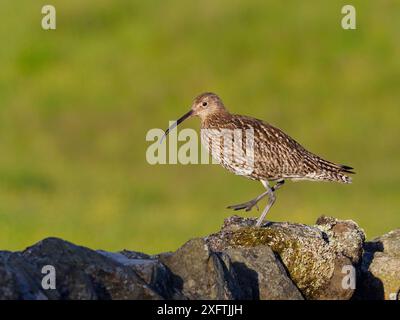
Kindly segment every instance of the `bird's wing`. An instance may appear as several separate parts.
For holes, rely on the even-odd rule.
[[[235,125],[245,128],[253,128],[254,132],[254,148],[255,154],[254,173],[252,174],[260,178],[275,180],[285,178],[300,179],[307,178],[319,180],[336,180],[342,182],[348,182],[346,176],[342,173],[353,173],[350,167],[336,164],[326,160],[312,153],[306,149],[299,143],[281,130],[261,120],[248,117],[235,117],[234,122],[239,122]]]

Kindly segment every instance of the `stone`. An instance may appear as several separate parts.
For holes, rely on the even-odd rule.
[[[249,248],[228,248],[224,253],[229,256],[238,281],[243,293],[243,298],[255,300],[302,300],[304,299],[301,293],[288,275],[284,267],[279,259],[269,247],[265,246],[258,246]]]
[[[345,299],[400,299],[400,228],[366,243],[364,233],[355,222],[348,220],[339,220],[332,217],[320,217],[313,226],[286,222],[270,222],[259,228],[255,227],[256,219],[233,216],[226,219],[220,231],[202,238],[191,239],[175,251],[151,255],[129,250],[114,252],[85,248],[57,238],[47,238],[20,252],[0,251],[0,299],[16,300],[73,299],[223,299],[228,300],[245,299],[258,300]],[[55,289],[47,289],[42,286],[42,279],[47,276],[42,270],[46,266],[53,266],[55,273]]]
[[[279,256],[293,281],[307,299],[349,299],[354,292],[354,288],[343,286],[344,275],[343,271],[344,267],[349,266],[355,269],[361,257],[363,244],[365,238],[364,233],[353,221],[341,221],[333,218],[321,217],[314,226],[284,222],[276,222],[270,223],[260,228],[255,227],[255,219],[234,216],[225,220],[224,224],[220,232],[207,237],[207,241],[213,250],[222,251],[232,247],[239,248],[262,246],[268,246]]]
[[[5,284],[2,288],[1,298],[36,299],[145,299],[159,299],[163,298],[137,275],[133,269],[110,259],[93,250],[73,244],[57,238],[47,238],[19,253],[1,254],[0,270],[3,270]],[[43,277],[42,268],[47,265],[55,266],[56,274],[56,289],[44,290],[41,283]]]
[[[366,242],[364,246],[365,250],[361,267],[361,275],[359,280],[360,284],[360,288],[357,292],[357,299],[392,300],[400,300],[400,229],[397,229],[388,233],[369,242]]]
[[[235,274],[231,272],[232,266],[228,258],[223,259],[215,253],[211,251],[205,240],[199,238],[190,240],[174,253],[166,253],[159,255],[159,259],[173,274],[175,278],[175,287],[179,288],[187,299],[230,299],[241,298],[241,293],[240,288],[235,280]]]

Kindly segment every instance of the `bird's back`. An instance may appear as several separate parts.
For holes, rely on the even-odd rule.
[[[202,122],[202,129],[217,130],[221,130],[225,129],[232,130],[253,130],[254,136],[254,161],[251,172],[246,170],[244,176],[257,180],[267,180],[271,181],[283,179],[304,180],[334,181],[344,183],[350,183],[352,179],[345,174],[352,173],[351,167],[340,165],[334,163],[323,159],[307,150],[296,141],[281,130],[261,120],[250,117],[226,113],[212,116]],[[220,161],[223,166],[237,174],[242,174],[221,160],[221,150],[210,150],[213,157]],[[245,134],[242,134],[243,139],[242,146],[246,146]],[[237,154],[236,150],[232,150],[233,154]]]

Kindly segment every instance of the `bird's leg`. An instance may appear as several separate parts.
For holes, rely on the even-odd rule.
[[[227,208],[232,209],[236,210],[234,211],[245,209],[245,211],[249,211],[255,206],[257,206],[257,210],[258,208],[257,203],[263,198],[267,195],[268,195],[270,191],[267,189],[268,190],[264,192],[255,198],[247,202],[235,205],[228,206]],[[284,183],[286,181],[282,180],[279,180],[274,186],[270,188],[273,192],[280,188]]]
[[[276,184],[271,188],[273,192],[274,192],[280,188],[285,182],[285,180],[278,180]]]
[[[263,222],[265,217],[272,206],[275,202],[276,198],[274,192],[278,189],[284,184],[284,180],[280,180],[272,187],[270,187],[268,182],[266,181],[262,181],[263,185],[268,190],[266,191],[269,197],[269,200],[258,220],[257,219],[256,227],[260,227]]]
[[[265,217],[272,206],[275,202],[276,198],[274,192],[271,187],[267,186],[268,190],[267,190],[269,198],[269,200],[267,204],[262,213],[258,219],[256,225],[256,227],[260,227],[263,222]]]
[[[258,208],[257,203],[268,194],[269,191],[267,190],[255,198],[247,202],[235,205],[231,205],[226,208],[237,210],[240,210],[245,209],[245,211],[249,211],[255,206],[257,206],[257,210]]]

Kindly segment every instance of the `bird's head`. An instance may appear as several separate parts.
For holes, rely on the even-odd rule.
[[[165,133],[160,142],[167,136],[169,132],[181,123],[190,117],[197,116],[204,120],[210,115],[226,111],[225,107],[221,99],[217,95],[213,93],[208,92],[200,95],[195,98],[191,107],[189,111],[181,117],[168,128]]]
[[[191,107],[192,115],[194,116],[198,116],[202,119],[204,119],[211,114],[214,114],[220,112],[225,111],[224,105],[221,99],[216,94],[212,93],[203,93],[195,98]]]

